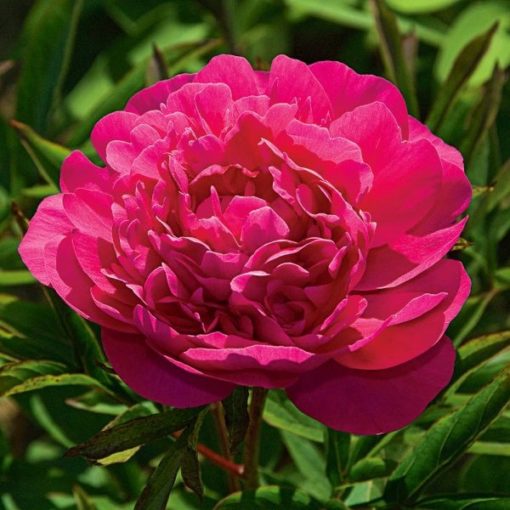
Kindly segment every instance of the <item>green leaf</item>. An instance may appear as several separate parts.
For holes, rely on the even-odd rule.
[[[285,488],[276,486],[264,486],[256,490],[237,492],[230,495],[220,501],[213,509],[215,510],[317,510],[322,507],[308,495],[301,491],[289,488]]]
[[[500,26],[492,39],[490,47],[469,79],[469,87],[475,87],[481,85],[489,79],[496,64],[504,69],[510,62],[510,38],[507,31],[510,26],[510,11],[505,0],[486,0],[478,2],[468,5],[459,14],[445,35],[436,63],[436,73],[440,82],[444,82],[449,74],[457,57],[464,47],[476,37],[487,31],[497,20]]]
[[[77,510],[97,510],[97,508],[93,501],[87,493],[78,485],[73,485],[73,493],[76,504]]]
[[[440,88],[429,115],[427,119],[427,123],[433,132],[438,131],[444,119],[460,93],[463,87],[477,67],[480,61],[486,53],[490,45],[493,36],[497,28],[497,24],[495,24],[485,33],[475,38],[464,47],[457,57],[447,78]]]
[[[340,485],[344,476],[344,473],[348,464],[350,449],[350,434],[333,430],[325,427],[326,463],[326,474],[332,485],[335,486]]]
[[[385,499],[390,502],[414,501],[427,483],[434,479],[463,454],[472,443],[486,430],[502,411],[510,399],[510,371],[508,370],[500,374],[494,381],[472,397],[463,407],[451,415],[433,425],[424,436],[422,441],[409,453],[391,476],[385,491]]]
[[[68,70],[78,20],[84,0],[39,0],[31,10],[25,24],[22,39],[24,43],[21,53],[22,68],[17,89],[17,101],[16,118],[33,126],[37,131],[45,133],[47,128],[50,114],[58,103],[62,86]]]
[[[508,347],[510,346],[510,331],[504,331],[502,332],[485,335],[474,339],[461,346],[458,350],[458,357],[453,378],[450,387],[448,391],[455,391],[463,380],[471,373]]]
[[[100,432],[87,441],[68,450],[66,456],[82,456],[92,461],[105,458],[115,453],[124,451],[168,435],[185,427],[198,415],[202,408],[194,408],[192,409],[175,409],[151,416],[134,419]]]
[[[507,160],[501,167],[496,175],[494,182],[493,188],[492,192],[488,196],[488,204],[487,211],[491,211],[503,202],[510,194],[510,160]]]
[[[145,75],[148,63],[148,58],[125,75],[112,89],[108,94],[85,118],[80,121],[68,143],[69,145],[74,147],[85,141],[89,135],[94,125],[100,118],[113,111],[118,110],[123,108],[127,100],[136,92],[143,88],[145,83]],[[172,75],[182,71],[190,59],[197,58],[209,52],[220,44],[218,40],[211,40],[198,44],[190,45],[183,51],[181,50],[178,57],[169,65],[169,73]],[[179,48],[172,47],[161,50],[164,55],[174,57]]]
[[[493,496],[495,497],[478,497],[470,495],[453,495],[447,498],[432,498],[421,501],[416,510],[507,510],[510,506],[510,498]]]
[[[452,6],[463,1],[461,0],[411,0],[413,1],[405,0],[386,0],[387,4],[393,9],[406,14],[418,14],[438,11]]]
[[[305,491],[318,500],[325,500],[330,496],[332,487],[328,480],[324,476],[326,465],[325,459],[315,444],[308,440],[298,437],[292,433],[282,430],[281,432],[283,441],[294,463],[298,470],[306,480],[301,484],[301,489]]]
[[[196,494],[200,498],[202,498],[204,494],[204,490],[201,477],[200,466],[196,449],[186,447],[182,453],[181,466],[181,472],[184,484]]]
[[[288,431],[294,434],[313,441],[320,442],[324,441],[324,426],[315,420],[304,414],[296,408],[283,391],[273,390],[268,395],[264,409],[263,419],[270,425],[279,429]]]
[[[76,385],[92,387],[95,386],[100,386],[96,380],[84,374],[67,374],[51,375],[44,375],[32,377],[26,380],[22,380],[8,389],[1,392],[1,396],[9,396],[36,390],[52,386],[72,386]],[[3,387],[6,383],[5,379],[8,377],[15,379],[19,376],[12,376],[12,369],[7,376],[2,369],[0,372],[0,383]],[[19,362],[23,363],[27,362]]]
[[[485,87],[483,96],[474,111],[470,120],[469,128],[461,145],[461,151],[465,159],[465,165],[469,172],[477,150],[485,139],[496,118],[501,101],[501,94],[506,78],[504,71],[496,65],[490,80]]]
[[[249,424],[248,401],[248,389],[245,387],[238,387],[232,392],[230,396],[223,400],[223,406],[225,413],[225,421],[229,434],[231,452],[235,453],[244,439]]]
[[[327,2],[319,2],[316,0],[285,0],[285,3],[290,7],[298,14],[304,14],[314,16],[342,25],[358,29],[371,29],[374,25],[374,19],[368,12],[352,6],[344,0],[330,0]],[[412,20],[399,19],[399,24],[400,30],[404,33],[415,29],[419,39],[434,46],[440,46],[444,36],[440,30],[422,23]]]
[[[0,286],[5,286],[9,287],[12,286],[27,285],[35,283],[35,279],[29,271],[20,269],[21,270],[0,270]]]
[[[55,376],[60,375],[65,372],[65,366],[59,363],[47,360],[27,360],[8,363],[4,365],[0,368],[0,396],[16,393],[15,388],[26,383],[28,381],[33,378],[48,376]]]
[[[59,178],[61,165],[66,157],[70,154],[71,150],[67,148],[43,138],[27,125],[15,120],[11,120],[11,125],[16,131],[20,137],[21,142],[41,175],[52,188],[52,193],[57,193],[59,188]]]
[[[168,68],[164,54],[161,51],[154,43],[153,46],[153,52],[148,64],[146,72],[145,83],[146,86],[149,86],[159,81],[164,80],[169,78],[168,73]]]
[[[351,469],[349,473],[349,479],[354,482],[357,482],[369,480],[376,478],[388,476],[395,469],[396,463],[390,460],[377,457],[368,457],[357,462]]]
[[[184,431],[179,437],[171,446],[150,477],[148,482],[136,504],[135,510],[165,510],[170,493],[173,486],[180,466],[187,452],[191,449],[193,450],[197,440],[198,434],[208,408],[202,408],[192,419]],[[200,478],[194,473],[187,471],[185,475],[195,477],[192,481],[195,490],[202,492]],[[186,469],[190,468],[189,457],[186,461]],[[195,486],[196,483],[200,483],[200,488]],[[198,470],[198,465],[195,466]]]
[[[399,88],[404,95],[410,113],[415,116],[418,116],[418,105],[414,82],[404,56],[401,36],[396,17],[387,7],[383,0],[371,0],[371,4],[373,9],[377,29],[379,36],[380,48],[388,76]]]

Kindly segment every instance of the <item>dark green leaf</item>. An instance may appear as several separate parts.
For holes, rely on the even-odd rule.
[[[478,497],[471,495],[453,495],[447,498],[437,498],[424,500],[417,506],[417,510],[507,510],[510,506],[510,498],[502,497]]]
[[[488,31],[472,40],[460,53],[456,59],[452,68],[444,84],[440,87],[439,92],[434,102],[430,113],[427,119],[427,123],[432,131],[438,131],[445,117],[464,86],[489,48],[492,38],[497,28],[497,24],[491,27]]]
[[[457,382],[454,386],[449,388],[452,390],[457,389],[458,385],[464,378],[510,345],[510,331],[505,331],[487,335],[473,339],[461,346],[458,351],[458,359],[456,363],[454,376],[452,382]]]
[[[244,439],[249,424],[248,403],[248,389],[245,387],[237,387],[223,402],[223,406],[225,413],[225,421],[229,433],[230,443],[230,449],[234,454]]]
[[[322,507],[309,496],[305,493],[298,490],[273,486],[265,486],[253,491],[245,491],[232,494],[222,500],[215,506],[214,510],[312,510],[318,510]]]
[[[190,489],[200,498],[202,498],[204,494],[204,490],[201,477],[200,466],[196,450],[190,447],[186,447],[182,454],[181,467],[181,472],[184,483]]]
[[[474,396],[459,410],[434,425],[428,430],[423,439],[407,456],[392,475],[385,491],[385,499],[392,502],[409,501],[414,501],[426,484],[435,478],[464,453],[469,446],[486,430],[502,411],[510,399],[510,371],[505,371],[491,383]]]
[[[461,146],[461,151],[465,159],[465,166],[469,170],[481,142],[485,140],[488,132],[495,120],[501,100],[501,94],[503,86],[506,80],[506,76],[503,70],[496,66],[490,80],[486,86],[481,100],[474,111],[470,120],[469,127]]]
[[[143,88],[145,83],[145,75],[148,63],[147,59],[125,75],[116,85],[107,97],[97,105],[89,115],[80,122],[73,134],[69,142],[69,146],[76,146],[83,142],[89,135],[94,125],[100,118],[113,111],[123,108],[127,100],[136,92]],[[168,48],[162,50],[165,56],[175,57],[178,52],[178,58],[169,65],[169,73],[174,74],[182,71],[189,59],[198,57],[209,52],[219,44],[218,39],[199,44],[189,45],[184,51],[174,47]]]
[[[73,493],[76,504],[77,510],[97,510],[96,506],[88,494],[78,485],[73,485]]]
[[[67,73],[76,31],[77,23],[84,0],[39,0],[26,21],[23,34],[24,46],[21,53],[22,71],[18,82],[16,118],[33,126],[37,131],[45,133],[48,125],[49,115],[58,102],[63,82]]]
[[[264,421],[277,428],[291,432],[299,436],[318,442],[322,442],[324,438],[324,427],[318,422],[299,411],[286,396],[284,392],[275,390],[269,393],[266,402],[264,410]]]
[[[418,116],[418,106],[413,78],[408,67],[403,53],[402,40],[396,17],[388,8],[385,4],[383,0],[371,0],[380,42],[380,48],[387,72],[389,77],[399,88],[403,94],[410,112],[413,116]]]
[[[168,499],[180,466],[184,459],[187,469],[186,474],[188,481],[192,483],[194,490],[201,494],[202,492],[200,477],[196,472],[191,472],[192,469],[199,469],[198,463],[192,466],[190,464],[190,456],[185,461],[186,453],[190,450],[194,450],[198,439],[198,434],[208,408],[194,409],[199,413],[194,415],[184,431],[179,437],[171,446],[151,476],[148,482],[136,504],[135,510],[165,510]],[[192,480],[188,479],[192,476]]]
[[[27,125],[12,119],[11,124],[20,137],[22,143],[41,175],[53,188],[52,193],[58,192],[60,169],[65,158],[70,154],[71,150],[67,148],[43,138]]]
[[[357,462],[351,469],[348,478],[354,482],[369,480],[376,478],[388,476],[394,469],[396,464],[395,462],[377,457],[368,457]]]
[[[169,78],[168,73],[168,68],[166,62],[165,56],[157,46],[153,43],[153,52],[152,56],[149,61],[146,72],[145,85],[149,86],[159,81],[164,80]]]
[[[195,408],[191,409],[175,409],[147,417],[137,418],[100,432],[84,443],[71,448],[65,455],[69,456],[82,456],[92,461],[105,458],[115,453],[124,451],[168,435],[185,427],[195,418],[202,408]]]
[[[347,433],[341,432],[326,428],[325,433],[326,459],[326,474],[332,485],[335,486],[340,485],[344,476],[349,460],[350,444],[351,435]]]

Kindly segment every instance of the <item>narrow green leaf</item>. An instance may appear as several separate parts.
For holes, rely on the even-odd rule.
[[[474,39],[466,45],[457,57],[451,70],[447,78],[440,88],[431,110],[427,119],[427,123],[433,132],[438,130],[462,89],[469,79],[490,46],[494,34],[498,26],[496,22],[488,31]]]
[[[134,419],[100,432],[87,441],[70,449],[65,455],[69,456],[82,456],[92,461],[104,458],[114,453],[121,452],[165,436],[182,429],[195,418],[202,408],[195,408],[191,409],[175,409],[151,416]]]
[[[424,436],[422,441],[409,453],[391,476],[385,491],[385,499],[389,502],[414,502],[423,488],[463,454],[470,446],[491,424],[503,410],[510,400],[510,369],[500,374],[494,381],[472,397],[463,407],[451,415],[433,425]]]
[[[510,444],[506,443],[487,442],[483,441],[477,441],[468,449],[468,453],[479,455],[506,456],[510,456]]]
[[[238,387],[232,392],[230,396],[223,400],[223,406],[225,413],[225,421],[229,433],[230,447],[231,452],[235,453],[244,439],[249,424],[248,401],[248,388],[244,387]]]
[[[313,441],[320,442],[324,441],[324,426],[301,412],[291,402],[282,391],[273,390],[268,395],[264,409],[263,419],[269,424],[279,429],[288,431],[294,434]]]
[[[93,501],[87,493],[78,485],[73,485],[73,493],[77,509],[78,510],[97,510],[97,508]]]
[[[368,457],[357,462],[351,469],[348,478],[354,482],[364,481],[387,476],[395,469],[396,463],[390,460],[377,457]]]
[[[52,386],[71,386],[75,385],[91,387],[100,387],[99,383],[94,379],[84,374],[74,374],[64,373],[66,374],[36,376],[14,385],[10,388],[1,392],[4,397],[41,389]],[[4,376],[0,371],[0,379],[2,382],[2,386],[4,383]]]
[[[136,92],[143,88],[145,83],[145,76],[148,63],[147,59],[130,71],[115,85],[108,96],[94,108],[92,112],[80,122],[73,133],[68,145],[73,146],[77,146],[85,141],[89,135],[94,125],[100,118],[113,111],[123,108],[127,100]],[[210,40],[199,44],[187,45],[186,50],[181,52],[178,57],[169,66],[169,73],[174,74],[182,71],[189,59],[196,58],[204,54],[206,54],[219,45],[219,40]],[[161,50],[165,56],[174,57],[179,48],[172,47]]]
[[[507,199],[510,194],[510,160],[507,160],[501,167],[495,177],[492,191],[488,197],[488,204],[487,211],[493,210],[505,200]]]
[[[452,392],[456,390],[461,382],[470,374],[502,351],[510,346],[510,331],[504,331],[502,332],[485,335],[471,340],[463,345],[458,350],[458,357],[452,382],[448,391]]]
[[[326,474],[332,485],[337,487],[342,482],[349,459],[350,447],[350,442],[351,436],[347,433],[341,432],[326,428],[325,433],[326,459]]]
[[[418,105],[413,78],[407,65],[404,56],[402,44],[402,39],[399,29],[396,17],[391,10],[388,9],[383,0],[371,0],[371,5],[373,9],[377,29],[379,36],[381,54],[389,77],[399,88],[405,97],[408,108],[412,115],[418,116]]]
[[[161,50],[153,43],[153,52],[151,57],[148,63],[146,72],[145,81],[145,85],[149,86],[159,81],[164,80],[169,78],[167,65],[165,57]]]
[[[196,494],[202,500],[204,493],[203,483],[202,482],[200,468],[197,451],[189,447],[186,447],[182,454],[181,465],[181,472],[184,484]]]
[[[323,476],[326,468],[326,462],[324,457],[317,445],[308,440],[299,437],[289,432],[282,430],[281,433],[283,441],[296,467],[305,479],[300,485],[301,489],[319,500],[326,500],[331,494],[332,487],[329,481]]]
[[[366,30],[374,27],[374,20],[372,16],[364,10],[350,5],[343,0],[330,0],[327,2],[319,2],[316,0],[285,0],[285,3],[290,7],[298,14],[304,14],[318,17],[334,23],[358,29]],[[399,19],[399,25],[402,32],[408,32],[414,29],[420,40],[436,47],[440,46],[444,38],[444,33],[436,28],[422,23],[415,19],[411,20]]]
[[[71,150],[58,144],[45,139],[34,131],[31,127],[16,120],[11,120],[11,125],[16,131],[20,137],[21,142],[24,147],[42,176],[53,189],[53,193],[58,192],[60,169],[65,158],[70,154]]]
[[[296,510],[318,510],[322,507],[307,494],[301,491],[293,489],[274,486],[264,486],[256,490],[237,492],[230,495],[220,501],[214,508],[214,510]]]
[[[0,286],[12,286],[27,285],[35,283],[35,279],[30,272],[26,270],[21,269],[19,270],[0,270]]]
[[[463,0],[415,0],[411,1],[407,0],[386,0],[390,7],[400,12],[410,14],[416,14],[434,12],[451,6]]]
[[[420,502],[416,508],[418,510],[508,510],[510,507],[510,497],[499,497],[495,496],[483,497],[477,497],[473,495],[452,495],[446,498],[435,498],[425,499]]]
[[[83,4],[83,0],[39,0],[31,10],[26,22],[22,36],[24,43],[21,54],[22,69],[17,88],[17,102],[16,117],[34,127],[37,131],[45,133],[48,125],[49,116],[58,101],[62,85],[66,75],[76,32],[77,23]]]
[[[180,466],[189,450],[194,450],[198,438],[198,434],[208,408],[202,408],[191,420],[184,431],[174,443],[170,447],[151,476],[145,488],[136,503],[135,510],[165,510],[169,496],[174,484]],[[198,461],[196,465],[190,466],[189,462],[190,456],[185,461],[187,471],[186,472],[187,477],[192,476],[194,480],[189,480],[193,485],[193,489],[200,493],[203,491],[199,476],[196,472],[191,473],[191,469],[199,469]],[[195,486],[199,483],[200,487]]]
[[[501,95],[503,86],[506,80],[505,72],[496,65],[490,80],[486,86],[481,100],[473,112],[469,125],[468,130],[461,145],[461,151],[465,160],[465,165],[468,170],[470,169],[477,151],[481,143],[486,137],[489,130],[495,121],[501,101]]]
[[[60,375],[65,372],[65,366],[59,363],[47,360],[27,360],[8,363],[4,365],[0,368],[0,395],[4,395],[17,386],[24,383],[32,378],[51,375]]]

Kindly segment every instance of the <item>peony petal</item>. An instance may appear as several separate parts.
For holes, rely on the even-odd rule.
[[[61,239],[70,232],[72,231],[73,227],[64,210],[63,203],[63,194],[46,197],[39,206],[34,216],[30,221],[28,230],[21,242],[19,248],[19,253],[23,261],[30,271],[39,281],[45,285],[50,285],[50,277],[47,272],[44,253],[46,245],[57,238]]]
[[[196,75],[195,81],[202,83],[223,83],[229,86],[234,99],[238,99],[245,96],[258,95],[265,92],[258,77],[258,76],[264,73],[254,71],[249,63],[245,58],[229,55],[219,55],[212,58],[208,64]]]
[[[193,81],[195,75],[183,73],[167,80],[160,81],[155,84],[136,93],[128,102],[124,111],[139,114],[152,110],[156,110],[160,109],[161,103],[165,104],[169,94],[177,90],[187,83]]]
[[[113,140],[129,141],[131,130],[135,127],[138,116],[132,113],[120,111],[122,112],[114,112],[107,115],[98,121],[94,127],[91,134],[91,142],[102,160],[106,162],[106,149],[108,144]]]
[[[60,177],[60,186],[63,193],[71,193],[81,188],[91,190],[106,192],[111,192],[112,184],[112,178],[111,173],[108,169],[97,166],[90,161],[81,151],[73,151],[64,161],[62,167]]]
[[[303,115],[307,108],[306,104],[309,100],[311,105],[313,120],[320,124],[324,124],[326,119],[331,115],[332,107],[329,98],[321,84],[306,64],[298,60],[292,59],[284,55],[280,55],[273,59],[269,76],[268,94],[272,103],[287,103],[291,104],[297,100],[299,111],[298,117]]]
[[[233,389],[234,385],[203,376],[187,372],[168,362],[166,357],[156,352],[147,345],[143,335],[131,335],[108,329],[102,328],[102,342],[107,356],[114,369],[124,381],[135,391],[145,398],[167,405],[180,408],[185,408],[203,405],[221,400],[227,397]]]
[[[389,242],[409,230],[423,219],[433,206],[440,188],[442,179],[442,165],[437,153],[431,143],[423,139],[413,142],[404,142],[401,137],[400,130],[390,110],[382,103],[375,103],[365,106],[361,106],[339,118],[331,126],[331,130],[334,135],[344,136],[357,143],[362,151],[364,161],[369,164],[374,174],[372,187],[360,204],[360,208],[368,212],[377,224],[376,234],[372,244],[375,247]]]
[[[333,429],[356,434],[377,434],[386,433],[406,426],[421,414],[427,406],[448,383],[452,376],[455,358],[455,351],[449,339],[443,338],[438,344],[421,356],[405,364],[386,370],[368,371],[345,368],[332,361],[302,376],[298,382],[287,388],[288,396],[300,410]]]
[[[361,280],[356,287],[356,291],[366,291],[398,286],[425,271],[445,256],[454,245],[463,229],[467,220],[467,218],[454,225],[424,236],[418,236],[411,234],[405,235],[385,246],[370,250],[367,258],[365,272]]]
[[[342,354],[336,359],[340,364],[353,368],[372,370],[386,369],[406,362],[417,357],[429,349],[442,338],[450,322],[460,310],[470,292],[470,281],[461,262],[450,260],[442,260],[425,273],[397,288],[381,291],[373,295],[363,294],[369,305],[363,317],[374,317],[381,319],[397,312],[398,308],[404,305],[407,296],[416,296],[409,302],[417,304],[412,307],[406,306],[406,316],[390,322],[390,327],[383,329],[358,350]]]
[[[406,105],[401,93],[392,83],[380,77],[371,75],[360,75],[343,63],[331,61],[316,62],[309,67],[328,95],[332,106],[334,118],[341,116],[343,113],[351,111],[357,107],[378,101],[383,103],[388,107],[400,126],[404,137],[407,137],[408,127],[408,117]]]

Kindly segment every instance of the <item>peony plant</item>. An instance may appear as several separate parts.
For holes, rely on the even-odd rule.
[[[256,71],[241,56],[217,55],[197,74],[181,74],[136,93],[122,111],[111,113],[96,123],[90,138],[105,166],[96,166],[79,150],[63,161],[60,184],[62,193],[46,198],[39,207],[19,248],[23,261],[40,282],[53,288],[79,315],[100,325],[102,344],[115,371],[133,389],[146,398],[180,409],[224,400],[236,386],[283,388],[297,407],[333,429],[359,434],[380,434],[400,428],[414,420],[447,384],[453,373],[455,350],[444,332],[469,295],[470,281],[461,263],[445,258],[460,236],[466,220],[457,220],[470,203],[471,188],[465,175],[461,155],[407,113],[405,102],[396,86],[379,77],[358,74],[342,63],[326,61],[309,65],[282,55],[274,59],[268,72]]]

